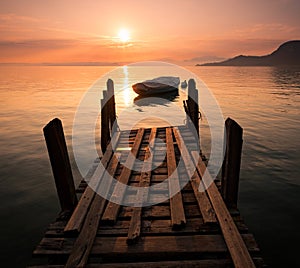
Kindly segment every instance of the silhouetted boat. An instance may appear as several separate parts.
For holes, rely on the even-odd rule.
[[[179,77],[166,76],[162,76],[151,80],[147,80],[143,82],[137,83],[133,85],[132,86],[133,90],[138,94],[143,96],[156,95],[165,94],[169,92],[178,92],[178,88],[180,81]]]

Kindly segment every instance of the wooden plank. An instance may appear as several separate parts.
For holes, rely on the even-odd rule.
[[[212,204],[217,216],[224,238],[230,253],[233,261],[236,268],[251,268],[256,267],[239,232],[216,186],[207,169],[205,164],[199,156],[197,152],[192,152],[194,163],[196,163],[198,157],[197,169],[202,178],[205,172],[210,177],[208,181],[212,181],[211,185],[207,185],[207,192],[210,198]]]
[[[228,208],[237,208],[238,193],[239,179],[241,159],[243,139],[243,129],[233,120],[229,118],[225,121],[226,139],[226,148],[224,161],[222,169],[222,175],[221,192],[224,200]]]
[[[139,183],[139,187],[148,187],[150,186],[151,174],[152,165],[154,153],[154,140],[156,136],[157,130],[156,128],[152,128],[151,131],[149,138],[149,143],[143,164]],[[138,207],[134,207],[133,209],[133,213],[132,215],[128,232],[127,241],[128,244],[132,244],[136,242],[140,236],[141,230],[141,222],[142,210],[142,206]],[[136,203],[140,202],[147,201],[148,195],[148,191],[144,191],[142,192],[138,192],[141,193],[137,195],[137,198]]]
[[[143,218],[141,229],[141,233],[145,236],[161,236],[184,235],[209,234],[220,234],[222,229],[217,225],[208,225],[204,224],[202,218],[192,218],[188,219],[184,228],[180,230],[172,230],[171,223],[170,219],[147,219]],[[127,236],[129,228],[130,221],[118,218],[117,223],[113,226],[100,224],[100,226],[97,231],[97,237],[112,236]],[[46,231],[45,237],[64,237],[63,227],[53,226]],[[236,225],[241,233],[248,233],[248,229],[246,225],[240,220],[234,219]]]
[[[127,267],[134,268],[192,268],[196,268],[200,267],[205,268],[232,268],[233,264],[231,260],[224,258],[218,259],[194,260],[183,260],[177,261],[179,260],[165,261],[153,261],[131,262],[125,262],[121,263],[117,262],[101,263],[95,263],[87,264],[86,268],[129,268]],[[266,268],[264,261],[261,257],[254,257],[253,260],[257,268]],[[32,268],[63,268],[63,265],[40,265],[38,266],[29,266]]]
[[[44,135],[46,142],[49,156],[55,181],[57,191],[62,211],[73,211],[77,203],[77,198],[73,178],[64,134],[61,120],[55,118],[46,125],[43,129]]]
[[[82,195],[80,200],[69,220],[68,223],[65,228],[64,231],[70,233],[79,233],[83,224],[84,220],[89,209],[92,201],[94,199],[95,193],[93,189],[88,186],[87,187]],[[113,149],[111,143],[110,143],[103,157],[102,156],[101,162],[104,168],[108,168],[107,167],[111,158],[113,154]],[[92,184],[99,183],[102,179],[102,175],[103,177],[104,173],[101,173],[98,182],[91,182]],[[120,135],[118,131],[117,133],[115,133],[116,137],[116,141],[117,143]],[[98,168],[97,168],[95,172],[96,172]]]
[[[198,267],[207,268],[231,268],[233,263],[229,260],[223,259],[217,260],[209,259],[207,260],[187,260],[167,261],[163,261],[157,262],[153,261],[149,262],[142,262],[120,263],[111,263],[101,264],[103,265],[100,267],[106,268],[141,268],[194,268]],[[90,265],[92,266],[87,268],[101,268],[95,264],[96,265]]]
[[[107,200],[98,194],[96,194],[93,201],[90,209],[85,220],[83,227],[76,241],[66,264],[66,268],[71,267],[69,268],[76,267],[85,267],[96,236],[100,219],[104,210],[105,205]],[[107,170],[109,174],[114,174],[117,168],[118,163],[118,159],[114,154],[110,162]],[[112,182],[104,182],[103,180],[99,187],[106,187],[104,190],[105,194],[108,194]]]
[[[173,229],[181,229],[186,224],[186,220],[183,206],[183,202],[181,192],[179,181],[179,176],[178,174],[175,153],[173,140],[172,129],[170,128],[166,128],[166,136],[167,164],[168,174],[169,190],[170,200],[171,220]]]
[[[175,138],[179,148],[182,157],[185,164],[188,175],[191,179],[191,184],[200,210],[203,217],[204,222],[208,224],[216,224],[217,222],[216,216],[211,204],[205,192],[200,192],[198,189],[199,185],[201,182],[199,175],[196,170],[193,174],[192,170],[193,170],[191,166],[190,166],[192,163],[192,159],[184,143],[181,135],[178,129],[174,128],[173,130]]]
[[[133,146],[131,150],[131,155],[129,154],[126,161],[119,178],[119,182],[124,184],[127,185],[130,177],[133,165],[138,154],[139,148],[140,148],[144,133],[144,128],[140,128],[136,136]],[[116,186],[112,194],[110,201],[107,206],[103,215],[102,218],[103,221],[106,222],[113,224],[115,223],[120,209],[120,205],[116,203],[113,202],[114,199],[122,200],[124,198],[125,190],[122,186],[122,188]]]
[[[196,268],[200,267],[205,268],[232,268],[233,264],[231,260],[223,258],[218,259],[214,259],[192,260],[187,260],[165,261],[160,261],[138,262],[128,262],[120,263],[116,262],[108,263],[95,263],[87,264],[86,268],[170,268]],[[258,257],[254,257],[253,259],[256,266],[258,268],[266,267],[262,258]],[[63,265],[40,265],[38,266],[29,266],[32,268],[63,268]]]
[[[205,254],[222,253],[220,254],[228,253],[228,249],[225,243],[222,235],[218,234],[209,235],[201,234],[200,235],[166,236],[147,236],[143,238],[143,243],[139,243],[129,246],[126,244],[127,237],[96,237],[90,255],[91,257],[100,254],[101,257],[106,258],[114,258],[121,257],[126,258],[133,257],[135,258],[147,256],[151,261],[152,257],[164,258],[175,257],[179,258],[185,255],[200,257],[199,253],[205,255]],[[41,242],[34,252],[35,256],[64,255],[69,255],[73,248],[74,242],[74,238],[43,238]],[[252,234],[243,234],[242,237],[250,252],[260,252]]]
[[[194,268],[198,267],[207,268],[232,268],[232,263],[230,260],[226,259],[215,260],[211,260],[188,260],[170,261],[166,261],[154,262],[156,261],[147,262],[113,263],[106,263],[96,264],[92,263],[87,265],[86,268],[143,268]],[[30,268],[63,268],[63,265],[52,265],[46,266],[35,266]]]

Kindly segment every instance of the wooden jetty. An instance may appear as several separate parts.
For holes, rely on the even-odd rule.
[[[115,179],[124,184],[133,186],[146,187],[160,183],[172,176],[167,185],[157,190],[143,192],[142,200],[151,200],[154,204],[156,199],[161,198],[171,192],[176,194],[166,201],[145,207],[122,206],[104,198],[94,192],[83,179],[75,191],[62,125],[59,119],[54,119],[44,128],[44,132],[60,202],[62,210],[57,219],[49,225],[44,237],[34,251],[35,267],[206,267],[265,267],[253,235],[249,232],[237,208],[237,199],[242,143],[242,128],[232,119],[226,119],[227,145],[221,177],[209,186],[205,192],[200,192],[198,188],[206,168],[206,159],[197,152],[198,137],[193,136],[185,125],[173,127],[151,128],[142,128],[118,132],[115,122],[116,118],[113,82],[108,80],[108,91],[103,94],[101,127],[101,145],[104,155],[95,160],[94,166],[89,175],[93,174],[100,162]],[[198,130],[199,107],[191,98],[184,102],[184,107],[188,117],[187,124],[194,124]],[[112,184],[106,189],[111,197],[120,196],[133,205],[137,199],[136,193],[118,189]],[[110,141],[111,134],[117,134],[117,148],[113,150]],[[199,94],[192,79],[189,83],[190,94]],[[161,151],[163,144],[154,142],[154,138],[158,138],[165,142],[166,154]],[[197,168],[192,173],[189,167],[192,162]],[[183,167],[178,169],[179,158],[183,159]],[[157,167],[149,172],[154,163],[160,163]],[[139,162],[128,156],[130,151]],[[99,174],[99,188],[103,175]],[[177,188],[183,186],[182,190],[177,192]]]

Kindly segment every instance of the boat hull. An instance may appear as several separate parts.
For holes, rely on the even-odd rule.
[[[171,93],[178,93],[178,86],[180,81],[179,78],[174,77],[161,77],[155,79],[142,82],[134,84],[132,87],[135,92],[136,93],[142,96],[158,95],[162,94]]]

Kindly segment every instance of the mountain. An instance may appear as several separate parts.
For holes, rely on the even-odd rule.
[[[194,65],[196,63],[201,63],[199,64],[210,62],[218,62],[223,61],[227,58],[223,58],[215,56],[199,56],[201,57],[196,57],[188,59],[183,60],[184,64],[189,64],[187,65],[191,64]]]
[[[289,41],[280,45],[278,49],[268,55],[262,56],[247,56],[241,55],[224,61],[218,62],[208,63],[202,64],[198,64],[195,66],[291,66],[300,65],[300,40],[296,40],[294,41]]]

